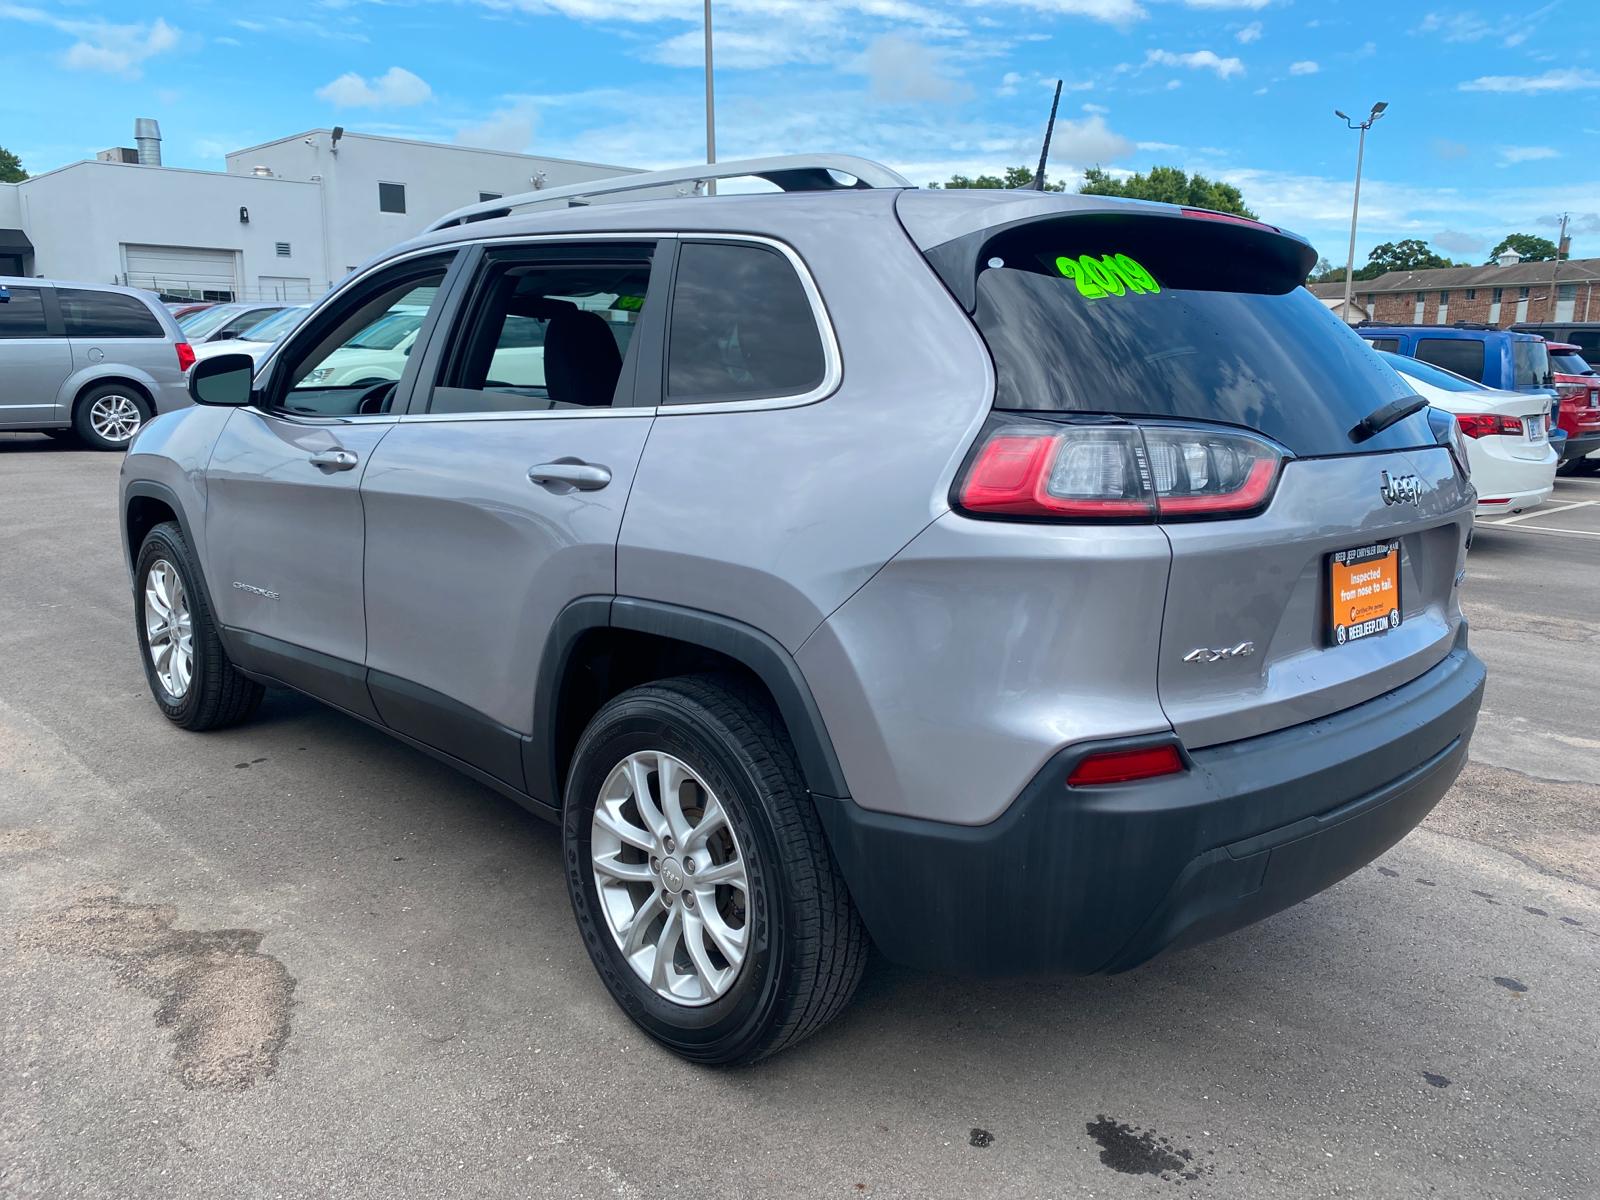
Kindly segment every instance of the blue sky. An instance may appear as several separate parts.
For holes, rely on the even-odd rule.
[[[827,149],[878,157],[920,182],[1035,160],[1054,78],[1067,80],[1051,163],[1057,178],[1096,163],[1120,171],[1168,162],[1235,182],[1263,218],[1307,234],[1330,260],[1343,261],[1357,137],[1332,115],[1388,100],[1391,110],[1369,138],[1357,263],[1375,242],[1419,236],[1451,256],[1479,262],[1504,232],[1552,233],[1555,213],[1573,213],[1575,255],[1600,255],[1600,2],[1565,0],[1540,5],[1284,0],[715,0],[720,157]],[[644,167],[699,161],[704,152],[700,0],[281,0],[0,3],[0,139],[36,173],[128,141],[135,115],[160,119],[167,164],[221,169],[223,152],[322,125]]]

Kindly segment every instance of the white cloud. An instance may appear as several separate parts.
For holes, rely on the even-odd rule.
[[[1299,76],[1317,74],[1321,69],[1317,62],[1310,60],[1301,60],[1290,64],[1289,75]]]
[[[1237,57],[1221,57],[1209,49],[1180,53],[1175,53],[1161,48],[1146,52],[1146,65],[1156,64],[1214,71],[1220,79],[1225,79],[1244,72],[1243,62]]]
[[[1139,150],[1149,152],[1176,152],[1182,149],[1180,145],[1157,141],[1141,141],[1136,144]]]
[[[1008,97],[1017,95],[1018,90],[1018,84],[1022,82],[1023,76],[1019,73],[1010,70],[1002,76],[1000,85],[996,90],[996,95]]]
[[[345,74],[316,90],[316,96],[338,107],[392,108],[413,106],[432,98],[432,89],[423,79],[403,68],[393,65],[384,74],[368,80],[353,71]]]
[[[1166,89],[1170,91],[1180,89],[1182,86],[1182,81],[1177,79],[1172,79],[1167,82]]]
[[[1125,158],[1134,151],[1134,145],[1130,140],[1110,130],[1101,114],[1092,114],[1081,121],[1059,120],[1052,138],[1052,155],[1079,163],[1097,163]]]
[[[867,75],[873,98],[890,103],[908,103],[957,100],[970,93],[970,89],[947,73],[944,54],[926,44],[893,32],[872,40],[858,61],[847,68]]]
[[[1552,159],[1560,156],[1560,152],[1553,147],[1535,145],[1529,146],[1499,146],[1498,151],[1501,159],[1500,166],[1514,165],[1526,162]]]
[[[1095,103],[1084,103],[1081,107],[1083,112],[1091,114],[1105,115],[1109,113],[1109,108]]]
[[[1504,93],[1534,93],[1600,89],[1600,73],[1584,68],[1562,68],[1551,70],[1536,76],[1484,76],[1458,85],[1459,90]]]
[[[1250,44],[1260,39],[1263,32],[1263,24],[1259,21],[1255,21],[1246,25],[1237,31],[1235,35],[1236,40],[1242,44]]]
[[[1429,240],[1441,249],[1454,253],[1471,254],[1481,252],[1487,245],[1486,239],[1476,235],[1456,230],[1446,229],[1433,234]]]
[[[1559,6],[1556,1],[1531,12],[1518,12],[1506,15],[1496,20],[1487,20],[1470,11],[1449,13],[1431,12],[1424,17],[1416,31],[1426,34],[1436,34],[1451,43],[1473,43],[1492,38],[1505,47],[1517,47],[1538,33],[1543,19]]]
[[[468,146],[525,153],[531,149],[536,121],[536,110],[529,100],[516,100],[512,104],[498,109],[483,121],[459,127],[453,139],[456,143]]]
[[[1183,0],[1189,8],[1205,10],[1217,10],[1236,9],[1259,10],[1267,7],[1271,0]]]
[[[62,55],[62,64],[72,69],[102,72],[133,79],[141,77],[143,64],[150,58],[177,49],[184,35],[160,16],[147,23],[116,24],[97,19],[87,20],[66,18],[35,8],[0,2],[0,18],[48,27],[77,40]]]

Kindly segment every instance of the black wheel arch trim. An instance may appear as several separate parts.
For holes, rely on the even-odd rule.
[[[214,613],[216,609],[203,566],[201,550],[184,507],[175,491],[167,485],[153,480],[137,480],[127,484],[123,490],[120,520],[122,541],[132,586],[138,586],[133,576],[140,548],[131,541],[130,519],[131,500],[142,498],[157,500],[172,511],[190,552],[191,564],[207,602],[208,609]]]
[[[573,652],[584,633],[606,627],[659,636],[722,654],[747,667],[769,690],[791,737],[807,788],[815,795],[837,798],[849,797],[841,767],[819,709],[799,667],[781,644],[760,629],[718,614],[662,602],[622,596],[586,596],[571,601],[558,616],[548,635],[536,683],[533,718],[534,737],[525,745],[525,770],[529,793],[559,802],[564,781],[556,738],[556,708]]]

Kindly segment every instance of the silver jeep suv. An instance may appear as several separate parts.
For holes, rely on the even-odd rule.
[[[571,901],[587,951],[618,1004],[649,1034],[688,1059],[727,1064],[770,1054],[826,1024],[851,998],[870,942],[897,961],[958,971],[1118,971],[1265,916],[1335,883],[1408,833],[1448,788],[1464,762],[1485,679],[1457,605],[1474,497],[1453,432],[1301,285],[1316,257],[1306,242],[1266,225],[1206,211],[1061,194],[919,191],[876,163],[825,157],[745,161],[518,196],[465,210],[354,273],[261,363],[220,355],[190,373],[195,407],[150,423],[125,459],[121,510],[140,646],[156,703],[180,727],[205,730],[245,719],[267,685],[297,688],[437,756],[560,825]],[[631,200],[625,192],[712,175],[765,177],[784,193]],[[385,317],[417,315],[414,339],[362,337]]]

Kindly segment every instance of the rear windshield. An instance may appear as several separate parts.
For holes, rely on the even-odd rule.
[[[239,307],[218,305],[188,314],[179,319],[180,328],[190,339],[200,339],[210,334],[244,310]]]
[[[1581,375],[1594,373],[1593,369],[1581,353],[1574,352],[1553,353],[1549,357],[1552,370],[1557,373]]]
[[[1349,433],[1366,415],[1411,391],[1354,332],[1302,286],[1304,247],[1276,234],[1217,222],[1118,214],[1062,218],[1007,230],[990,239],[978,256],[975,319],[995,360],[997,409],[1199,419],[1256,429],[1303,456],[1346,454],[1432,444],[1425,416],[1410,417],[1358,445]]]
[[[1541,340],[1519,340],[1512,341],[1513,359],[1513,387],[1519,389],[1548,386],[1550,382],[1550,366],[1545,342]]]
[[[1483,385],[1441,367],[1395,353],[1380,352],[1380,356],[1397,372],[1404,376],[1423,381],[1445,391],[1456,392],[1473,392],[1487,390]]]

